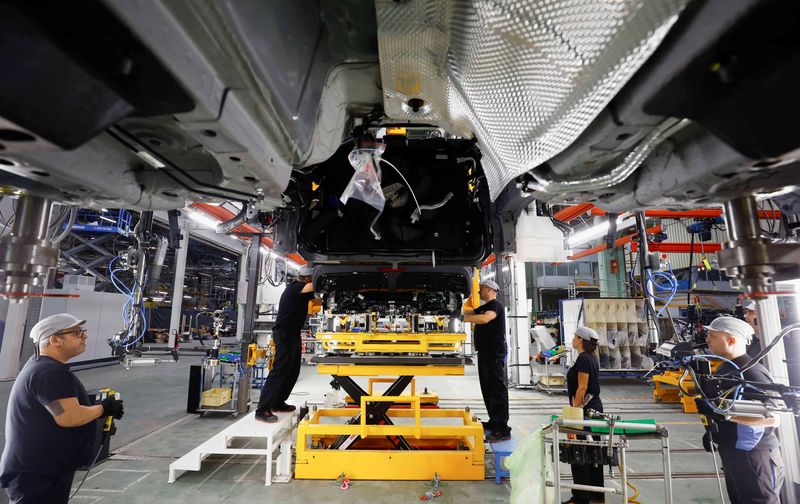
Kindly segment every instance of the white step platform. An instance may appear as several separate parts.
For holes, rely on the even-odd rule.
[[[168,482],[172,484],[183,471],[199,471],[203,460],[210,455],[266,455],[266,476],[265,485],[270,485],[274,482],[288,482],[291,478],[292,435],[295,417],[295,413],[278,413],[279,419],[277,423],[264,423],[255,420],[253,411],[215,435],[170,465]],[[230,448],[231,442],[235,439],[265,439],[267,443],[267,448]],[[272,476],[273,462],[273,453],[280,447],[275,477]]]

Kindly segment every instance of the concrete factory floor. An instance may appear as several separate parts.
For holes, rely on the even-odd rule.
[[[380,482],[354,481],[348,491],[339,490],[329,481],[298,481],[264,487],[264,457],[207,458],[200,472],[186,472],[173,484],[167,484],[169,464],[234,421],[230,416],[208,414],[203,417],[185,414],[189,365],[199,363],[199,357],[186,357],[176,364],[164,364],[155,368],[138,368],[128,371],[117,365],[76,372],[87,388],[110,386],[122,391],[126,412],[111,443],[115,456],[96,467],[72,503],[125,503],[190,502],[194,504],[231,502],[330,503],[414,503],[428,489],[426,482]],[[653,404],[650,386],[637,379],[603,379],[602,396],[606,411],[618,413],[627,418],[654,417],[669,428],[672,452],[674,503],[720,503],[712,456],[702,450],[700,441],[703,429],[696,415],[684,414],[676,405]],[[560,410],[566,400],[563,395],[550,396],[529,390],[511,390],[511,423],[518,441]],[[632,444],[628,459],[630,477],[641,492],[639,501],[647,504],[664,502],[659,451],[635,451],[658,447],[657,441],[637,441]],[[485,419],[475,366],[468,366],[464,377],[419,378],[417,388],[427,387],[440,394],[442,407],[468,407]],[[494,483],[493,457],[487,456],[486,482],[445,482],[438,503],[509,502],[510,485],[506,479],[500,486]],[[316,368],[305,366],[289,403],[320,403],[329,388],[330,377],[317,375]],[[0,412],[3,423],[11,382],[2,382],[0,386]],[[569,468],[562,464],[563,475],[568,478]],[[85,473],[76,474],[75,487]],[[1,494],[0,503],[7,503],[6,496]],[[608,502],[619,502],[619,498],[610,497]]]

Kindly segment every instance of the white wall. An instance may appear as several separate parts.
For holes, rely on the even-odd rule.
[[[80,362],[111,357],[111,348],[106,341],[115,333],[123,329],[122,309],[127,297],[121,294],[78,290],[47,289],[45,294],[72,294],[80,297],[44,297],[42,305],[41,318],[63,312],[67,312],[87,321],[85,327],[88,333],[87,346],[87,351],[69,362]]]

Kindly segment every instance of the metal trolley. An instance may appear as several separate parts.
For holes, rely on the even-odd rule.
[[[211,358],[205,358],[202,363],[201,372],[200,402],[197,411],[202,415],[206,412],[230,413],[234,418],[238,416],[237,406],[239,393],[240,372],[241,366],[239,360],[229,361]],[[204,394],[213,389],[226,392],[226,396],[219,400],[217,404],[209,405]],[[228,389],[230,393],[230,399],[226,398]]]
[[[628,502],[626,450],[630,441],[640,439],[661,439],[665,492],[665,503],[672,504],[671,468],[668,431],[665,426],[658,424],[643,424],[620,421],[612,422],[605,420],[566,420],[562,418],[557,418],[543,430],[543,443],[544,457],[548,457],[548,444],[550,448],[553,465],[553,481],[545,481],[546,487],[555,487],[557,500],[560,501],[561,488],[610,493],[620,495],[622,504]],[[619,460],[621,488],[592,486],[561,482],[560,457],[560,448],[561,444],[571,445],[595,446],[616,449]],[[567,434],[587,435],[583,427],[594,428],[609,428],[609,434],[594,434],[607,437],[607,439],[598,441],[567,438]]]

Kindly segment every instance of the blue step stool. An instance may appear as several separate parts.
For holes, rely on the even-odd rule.
[[[502,468],[502,459],[510,455],[513,451],[517,442],[513,439],[488,444],[494,455],[495,471],[495,484],[501,484],[501,478],[510,478],[510,472],[507,470]]]

